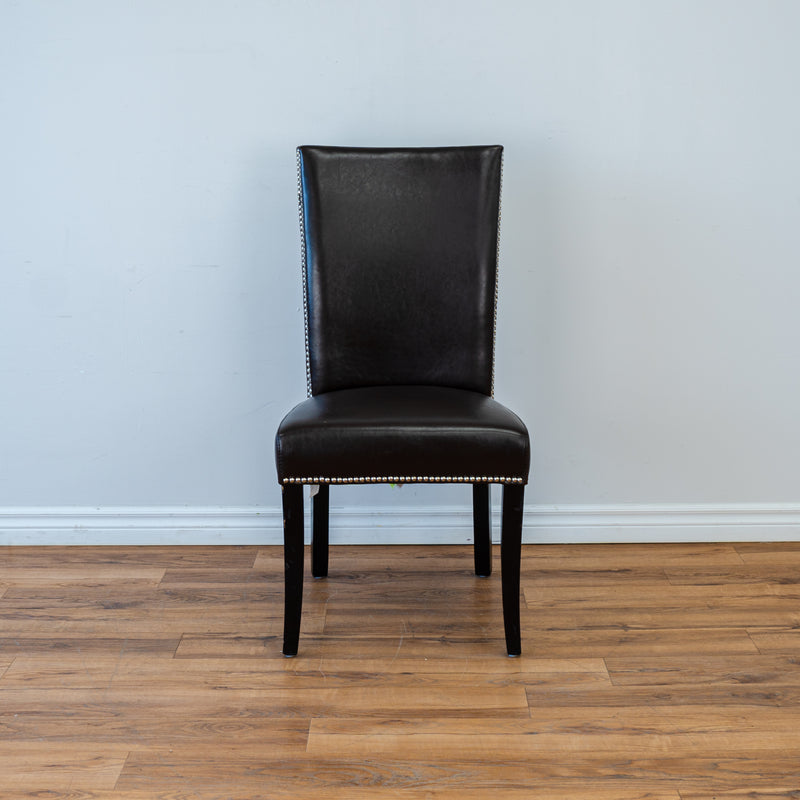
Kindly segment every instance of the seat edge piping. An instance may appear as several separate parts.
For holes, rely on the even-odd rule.
[[[504,483],[525,484],[525,479],[521,477],[501,476],[378,476],[344,477],[317,476],[315,477],[288,477],[281,480],[281,484],[355,484],[378,483]]]

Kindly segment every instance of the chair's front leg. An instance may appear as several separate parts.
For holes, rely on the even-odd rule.
[[[521,655],[520,614],[520,568],[524,489],[524,485],[514,484],[505,484],[503,488],[501,548],[501,572],[502,594],[505,634],[508,655],[512,657]]]
[[[329,484],[319,484],[317,493],[312,497],[312,523],[311,570],[313,578],[322,578],[328,576],[329,524]]]
[[[283,523],[284,531],[285,592],[283,654],[288,657],[296,656],[298,649],[303,590],[304,551],[303,484],[291,484],[282,486]]]
[[[474,565],[476,576],[487,577],[491,574],[492,566],[491,541],[491,506],[490,483],[474,483],[473,488],[473,519],[474,541]]]

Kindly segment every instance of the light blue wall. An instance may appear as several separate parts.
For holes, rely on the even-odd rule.
[[[0,0],[0,381],[0,506],[278,506],[271,440],[281,415],[305,395],[294,146],[300,143],[425,145],[498,142],[506,145],[496,395],[526,419],[534,438],[534,479],[528,498],[538,504],[798,502],[800,438],[800,112],[798,104],[800,5],[792,0],[536,1],[220,0]],[[460,503],[456,487],[347,488],[349,502],[368,497],[371,505]]]

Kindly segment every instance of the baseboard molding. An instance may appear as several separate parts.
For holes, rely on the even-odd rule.
[[[0,545],[274,545],[282,543],[282,513],[278,507],[177,507],[93,508],[59,507],[55,508],[0,508]],[[707,505],[525,506],[523,541],[527,543],[601,543],[743,541],[800,541],[800,504],[733,504],[729,505]],[[341,544],[462,544],[472,542],[471,509],[467,506],[410,508],[392,507],[333,507],[331,511],[331,542]],[[500,510],[494,509],[494,537],[499,538]]]

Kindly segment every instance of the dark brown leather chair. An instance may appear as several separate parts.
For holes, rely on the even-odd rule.
[[[388,149],[305,146],[298,148],[298,173],[302,242],[308,399],[296,406],[280,423],[276,439],[277,474],[283,493],[285,570],[284,656],[297,655],[303,588],[303,484],[320,486],[312,502],[312,575],[327,576],[329,487],[333,484],[401,483],[463,483],[472,485],[475,573],[487,577],[491,570],[490,483],[503,484],[501,558],[502,598],[508,655],[520,655],[519,588],[523,496],[529,469],[529,436],[521,419],[493,399],[498,234],[502,157],[502,146]]]

